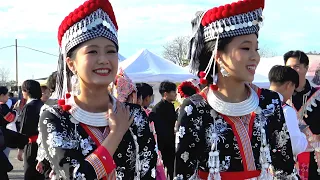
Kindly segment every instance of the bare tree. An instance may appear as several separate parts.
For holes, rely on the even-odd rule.
[[[187,49],[189,37],[187,36],[179,36],[177,37],[171,41],[167,42],[163,47],[164,48],[163,52],[163,56],[164,58],[172,61],[177,64],[181,66],[184,66],[188,64],[188,62],[186,59],[186,57],[188,49]]]
[[[9,69],[3,67],[1,68],[0,69],[0,85],[2,86],[6,86],[8,85],[9,77],[10,72]]]
[[[259,49],[260,58],[261,57],[268,58],[272,57],[277,56],[276,50],[275,52],[274,50],[269,48],[266,46],[265,46]]]
[[[316,51],[310,51],[305,54],[309,55],[320,55],[320,52]]]

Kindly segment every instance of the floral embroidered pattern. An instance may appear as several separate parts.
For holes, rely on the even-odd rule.
[[[186,163],[189,158],[189,153],[187,152],[183,152],[185,153],[181,154],[181,159],[183,159],[184,163],[185,161]]]
[[[192,105],[188,105],[190,106],[186,106],[184,109],[187,114],[187,116],[191,115],[192,113],[193,108]]]
[[[80,125],[73,123],[70,119],[72,116],[64,112],[60,111],[58,107],[50,107],[43,111],[44,115],[40,121],[39,125],[42,139],[41,143],[45,152],[44,154],[48,154],[48,159],[50,163],[55,170],[57,177],[61,177],[64,179],[96,179],[97,176],[93,168],[83,168],[91,165],[80,166],[80,164],[89,163],[85,158],[95,151],[97,146],[92,139]],[[142,110],[134,106],[131,111],[134,116],[134,122],[132,126],[134,130],[133,132],[136,136],[139,144],[140,166],[140,175],[137,179],[144,180],[155,179],[155,170],[157,159],[155,148],[156,147],[154,138],[149,128],[147,119]],[[116,152],[115,153],[114,160],[117,165],[116,171],[117,179],[127,179],[127,177],[135,177],[135,149],[133,145],[133,137],[130,135],[125,135]],[[67,173],[71,177],[66,177]],[[100,136],[99,134],[95,134],[95,136]],[[106,137],[98,137],[102,139]],[[103,136],[104,132],[100,134]]]
[[[196,180],[198,176],[198,171],[209,172],[208,163],[209,153],[212,148],[217,148],[220,163],[218,166],[220,172],[230,171],[231,166],[234,171],[243,171],[243,161],[240,150],[243,146],[238,142],[230,125],[219,114],[213,113],[212,109],[206,101],[199,95],[194,95],[184,102],[182,106],[185,109],[193,108],[191,112],[187,110],[180,114],[178,119],[181,120],[181,125],[177,134],[179,140],[177,143],[176,157],[181,157],[176,159],[176,180],[187,180],[189,179]],[[283,177],[288,177],[293,173],[294,163],[292,152],[290,150],[289,136],[286,128],[283,114],[281,110],[280,100],[277,93],[262,89],[259,100],[260,113],[256,113],[252,126],[252,130],[250,136],[252,150],[254,157],[255,169],[260,170],[268,164],[263,164],[259,161],[260,151],[270,151],[271,156],[268,160],[276,169],[281,170],[289,175]],[[276,153],[271,152],[271,149],[282,146]],[[267,148],[261,148],[262,141],[267,143]],[[266,134],[266,139],[261,139],[262,132]],[[215,137],[218,138],[217,143],[212,144]],[[213,121],[216,122],[214,127]],[[216,135],[212,135],[215,131]]]
[[[80,145],[82,149],[82,154],[86,156],[86,154],[87,156],[92,149],[93,151],[93,149],[90,142],[89,138],[91,137],[88,137],[88,139],[81,139]]]
[[[282,131],[275,131],[274,133],[276,134],[277,142],[277,148],[283,148],[288,142],[290,138],[288,133],[288,129],[286,128],[286,124],[284,124],[281,130]]]

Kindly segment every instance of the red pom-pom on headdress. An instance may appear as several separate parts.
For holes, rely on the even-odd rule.
[[[114,13],[113,9],[109,1],[110,0],[88,0],[81,5],[67,16],[62,22],[59,28],[58,33],[58,42],[61,47],[62,38],[67,30],[76,23],[83,19],[95,11],[100,8],[101,9],[107,13],[116,29],[118,31],[118,27],[116,19]]]
[[[190,96],[186,94],[187,93],[183,91],[185,91],[184,88],[188,87],[193,89],[193,91],[194,89],[196,93],[199,93],[199,89],[195,86],[194,86],[192,82],[189,81],[185,81],[183,82],[179,85],[177,89],[178,89],[178,93],[179,93],[181,97],[186,98]]]
[[[264,9],[264,1],[266,0],[253,0],[255,1],[249,0],[240,0],[237,2],[235,2],[231,4],[227,4],[223,6],[221,6],[214,10],[214,8],[209,10],[205,13],[201,22],[202,26],[206,26],[215,21],[233,16],[237,15],[256,10],[261,8]]]

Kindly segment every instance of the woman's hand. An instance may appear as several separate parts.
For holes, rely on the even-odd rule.
[[[42,162],[38,162],[36,166],[36,170],[41,174],[43,174],[44,170],[43,169],[43,163]]]
[[[110,129],[110,133],[122,134],[122,136],[126,133],[130,125],[132,124],[133,120],[133,116],[130,116],[130,108],[129,106],[125,106],[118,101],[116,103],[116,108],[114,111],[113,106],[110,102],[108,109],[109,107],[109,118],[108,120]]]
[[[23,161],[23,152],[24,154],[23,150],[19,149],[18,151],[17,158],[19,161]]]
[[[133,116],[130,116],[130,107],[128,106],[126,107],[118,101],[116,103],[116,108],[114,111],[113,107],[114,106],[110,103],[108,107],[109,116],[108,121],[110,129],[110,132],[106,139],[103,141],[102,145],[107,149],[111,156],[114,154],[120,143],[121,142],[124,135],[127,131],[130,125],[132,124],[133,120]]]

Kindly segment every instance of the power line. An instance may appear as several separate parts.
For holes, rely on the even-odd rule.
[[[24,48],[34,51],[49,55],[57,57],[59,57],[59,56],[54,54],[43,51],[29,47],[25,46],[18,46],[16,47]],[[10,46],[0,47],[0,51],[2,49],[13,47],[15,47],[15,45],[8,45]]]
[[[16,45],[8,45],[10,46],[0,47],[0,49],[10,48],[8,47],[14,47]]]
[[[53,54],[39,50],[25,46],[17,46],[20,47],[35,51],[49,55],[57,57],[60,57],[57,55]]]

